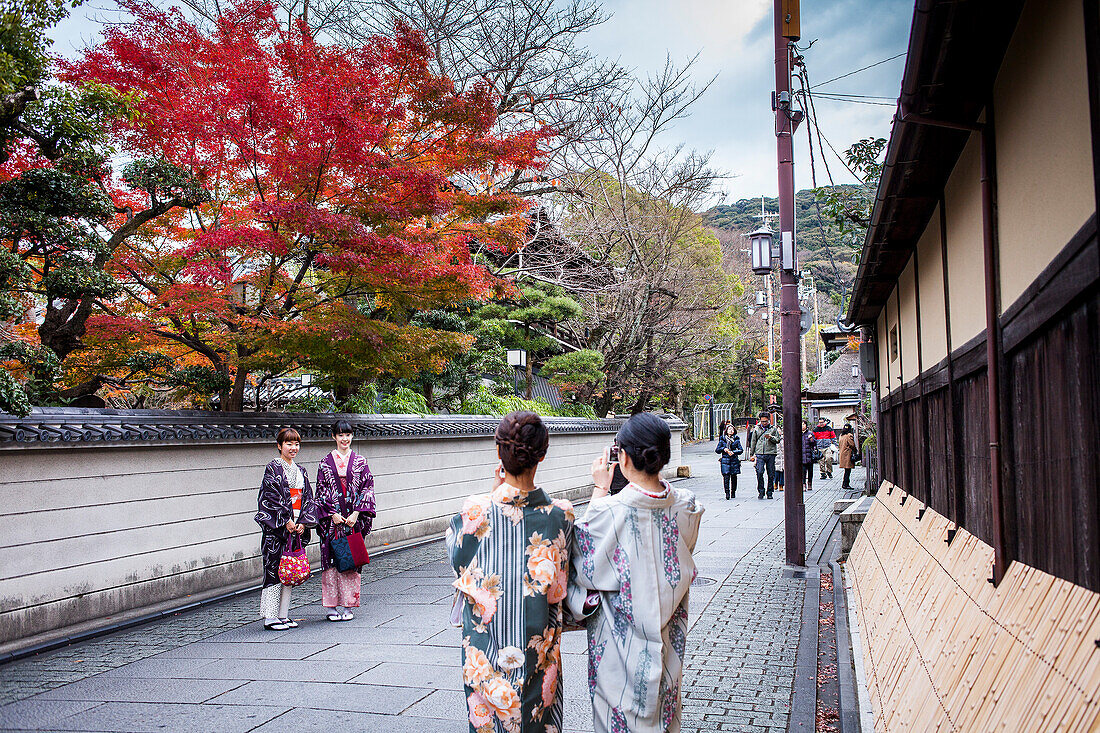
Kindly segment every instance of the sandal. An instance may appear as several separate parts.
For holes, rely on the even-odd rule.
[[[327,620],[331,622],[338,622],[343,620],[343,616],[340,614],[334,611],[327,614]]]
[[[284,618],[279,621],[284,624],[289,628],[296,628],[300,625],[297,622],[289,618]]]
[[[343,621],[348,621],[354,619],[354,615],[351,611],[346,611],[342,614],[341,619]]]
[[[265,630],[278,631],[284,631],[289,629],[291,627],[288,626],[280,620],[281,621],[269,622],[264,621],[264,626]]]

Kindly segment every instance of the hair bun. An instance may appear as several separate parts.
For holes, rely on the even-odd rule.
[[[505,416],[498,426],[495,437],[502,463],[506,471],[514,475],[521,474],[537,465],[547,453],[549,439],[548,431],[541,419],[536,413],[528,411],[519,411]]]

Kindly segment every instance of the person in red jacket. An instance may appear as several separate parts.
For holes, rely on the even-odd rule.
[[[832,478],[832,458],[829,448],[837,443],[837,438],[835,432],[827,423],[824,417],[819,417],[813,435],[816,442],[816,450],[820,452],[821,456],[819,465],[820,471],[820,479]]]

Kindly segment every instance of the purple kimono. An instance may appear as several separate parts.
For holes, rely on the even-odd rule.
[[[317,516],[321,548],[322,570],[333,568],[328,542],[333,536],[334,526],[330,518],[334,513],[346,517],[354,511],[358,511],[359,515],[353,531],[358,531],[365,537],[370,533],[376,512],[374,488],[374,480],[365,457],[352,451],[349,458],[346,474],[346,492],[342,490],[337,468],[331,452],[320,463],[317,474],[316,493]]]
[[[262,533],[261,544],[264,572],[264,587],[279,584],[278,572],[280,560],[290,537],[285,525],[293,516],[293,508],[289,485],[282,460],[277,458],[269,463],[266,467],[258,498],[258,511],[254,519],[261,527]],[[312,526],[317,525],[317,507],[306,471],[302,466],[298,465],[304,479],[301,500],[301,508],[297,523]],[[310,542],[310,533],[308,529],[302,535],[303,547]]]

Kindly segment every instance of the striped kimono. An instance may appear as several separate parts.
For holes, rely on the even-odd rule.
[[[463,611],[462,671],[469,714],[470,730],[476,733],[561,733],[562,717],[560,643],[573,520],[573,507],[567,500],[551,500],[541,488],[527,493],[505,483],[489,494],[471,496],[453,519],[447,533],[448,554],[457,577],[454,583]]]

